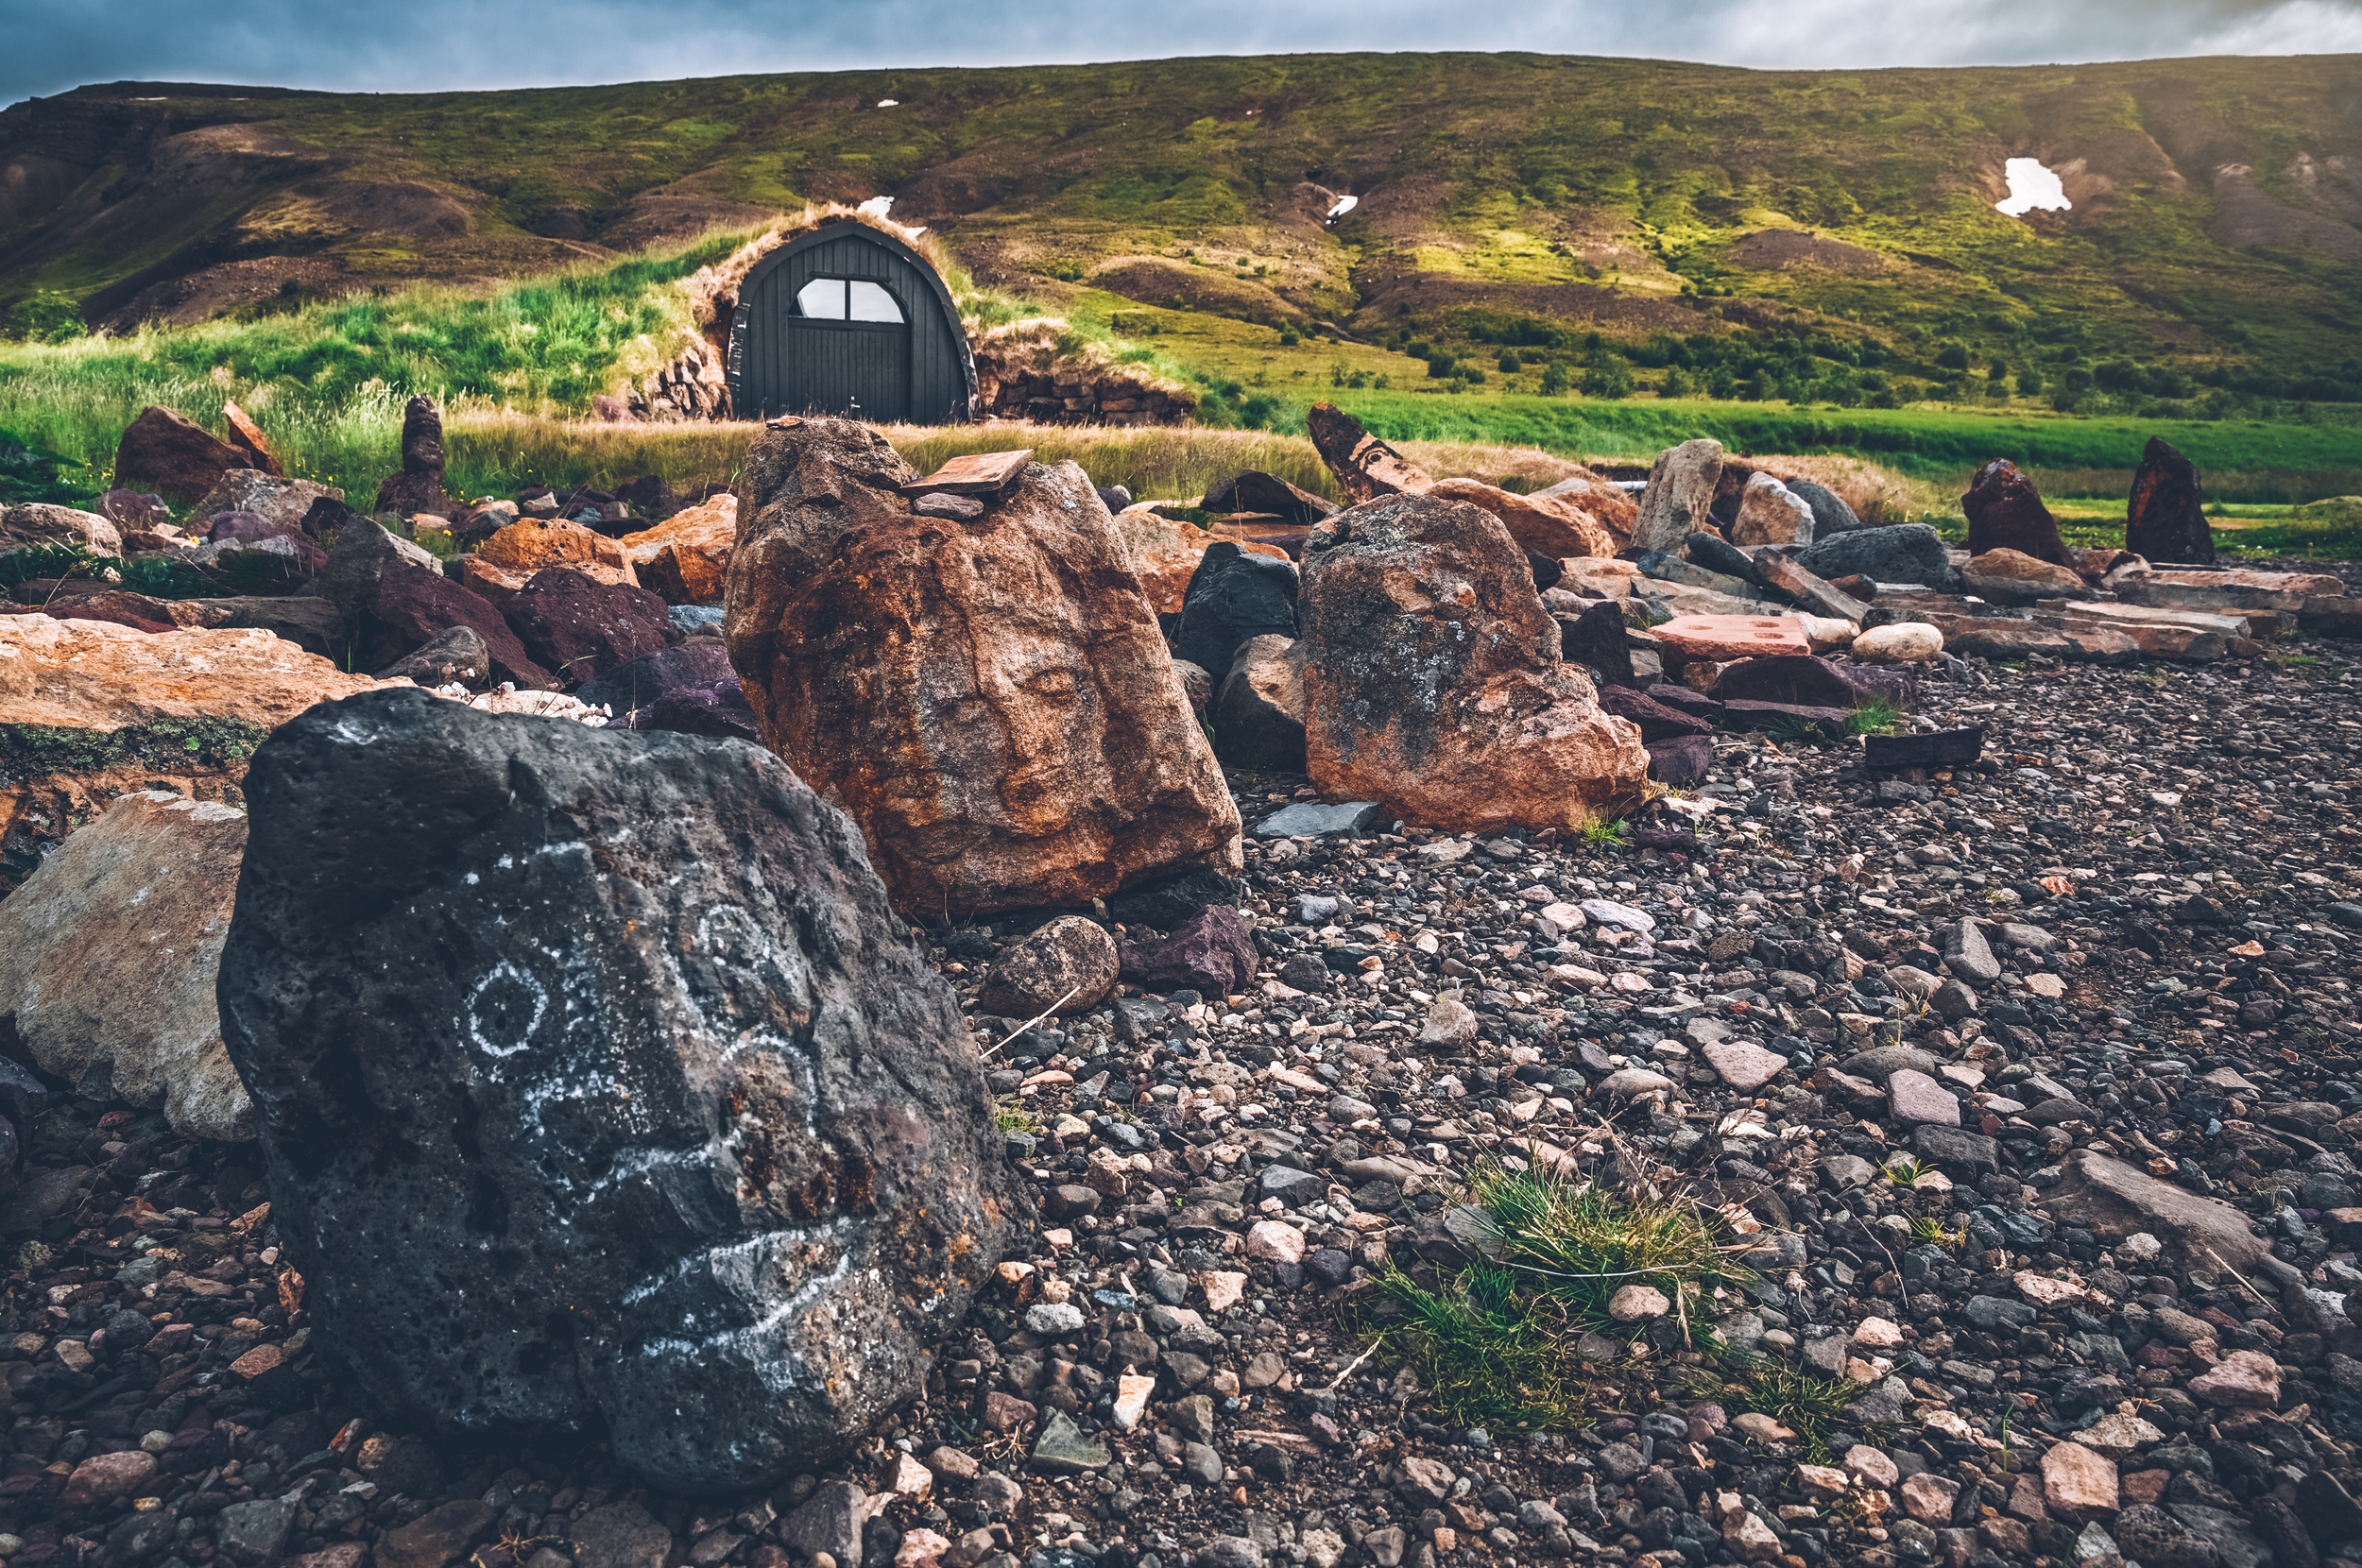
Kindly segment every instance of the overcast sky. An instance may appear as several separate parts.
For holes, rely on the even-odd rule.
[[[848,67],[1020,64],[1226,54],[1361,50],[1510,50],[1681,59],[1743,65],[1808,67],[2038,63],[2194,55],[2362,53],[2362,0],[1544,0],[1481,5],[1445,0],[1195,0],[1177,6],[1100,0],[0,0],[0,103],[118,79],[225,82],[384,92],[592,83]]]

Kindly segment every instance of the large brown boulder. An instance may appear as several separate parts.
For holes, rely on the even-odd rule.
[[[2168,443],[2153,437],[2148,440],[2131,489],[2124,548],[2153,562],[2209,565],[2216,561],[2216,549],[2205,514],[2198,471],[2190,460]]]
[[[1608,526],[1570,496],[1523,496],[1470,478],[1438,480],[1425,493],[1437,498],[1465,502],[1499,519],[1521,549],[1554,559],[1613,555],[1618,546]]]
[[[0,614],[0,896],[29,874],[57,842],[127,792],[160,789],[208,801],[239,802],[248,760],[269,731],[314,704],[374,689],[380,683],[340,672],[334,664],[262,629],[179,629],[151,633],[94,621]]]
[[[727,580],[725,640],[771,747],[860,825],[898,908],[936,920],[1031,906],[1068,906],[1207,867],[1234,877],[1241,867],[1239,817],[1203,732],[1197,727],[1131,560],[1091,483],[1075,465],[1031,466],[973,521],[916,515],[898,488],[918,477],[876,431],[849,420],[806,419],[766,432],[753,443],[740,488],[741,531]]]
[[[1428,473],[1391,446],[1370,435],[1353,417],[1326,402],[1315,402],[1308,414],[1308,431],[1316,450],[1351,503],[1364,503],[1386,495],[1425,492],[1434,482]]]
[[[2050,514],[2032,480],[2006,459],[1994,459],[1977,471],[1961,502],[1968,523],[1967,546],[1973,557],[1996,550],[2012,550],[2039,560],[2073,569],[2080,565],[2080,557],[2065,545]]]
[[[193,421],[172,410],[152,406],[144,409],[121,436],[113,469],[117,486],[143,484],[174,501],[186,504],[200,500],[230,469],[253,468],[256,460],[250,452],[214,438]]]
[[[1464,503],[1404,496],[1364,503],[1324,522],[1307,543],[1303,617],[1309,652],[1304,676],[1309,775],[1329,798],[1377,800],[1412,823],[1458,831],[1580,827],[1598,809],[1629,806],[1642,792],[1648,763],[1636,726],[1602,713],[1589,676],[1560,660],[1560,629],[1540,602],[1521,552],[1498,520]]]

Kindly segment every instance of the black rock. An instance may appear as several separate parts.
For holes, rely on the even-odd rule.
[[[1533,579],[1536,591],[1543,592],[1556,586],[1564,578],[1564,565],[1556,558],[1528,550],[1523,552]]]
[[[1127,925],[1138,925],[1167,931],[1174,930],[1208,906],[1223,905],[1235,909],[1245,895],[1245,883],[1207,868],[1200,868],[1108,895],[1104,900],[1111,920]]]
[[[1686,553],[1688,560],[1697,566],[1763,587],[1755,564],[1751,557],[1718,533],[1697,532],[1687,537]]]
[[[586,680],[574,692],[577,699],[591,707],[604,706],[621,717],[676,690],[704,686],[736,674],[720,642],[702,639],[657,650]]]
[[[1814,515],[1814,539],[1819,540],[1839,533],[1859,529],[1866,526],[1846,502],[1826,487],[1809,480],[1789,478],[1782,481],[1790,493],[1805,501]]]
[[[376,1401],[436,1427],[604,1432],[619,1460],[668,1488],[747,1488],[818,1467],[917,1389],[928,1344],[961,1316],[1026,1202],[998,1150],[977,1065],[952,997],[891,912],[855,829],[765,751],[737,742],[610,734],[566,722],[481,713],[414,690],[386,690],[311,708],[259,748],[246,785],[254,821],[218,981],[226,1044],[254,1099],[280,1240],[307,1282],[310,1313]]]
[[[1878,583],[1917,584],[1941,588],[1949,586],[1953,573],[1941,538],[1930,525],[1903,524],[1857,529],[1817,540],[1797,554],[1798,563],[1827,581],[1857,573]]]
[[[2217,554],[2205,512],[2198,472],[2189,459],[2161,438],[2149,438],[2130,492],[2124,548],[2157,563],[2213,565]]]
[[[1267,634],[1296,636],[1297,574],[1292,565],[1270,556],[1246,553],[1236,541],[1221,540],[1208,547],[1189,582],[1173,643],[1174,657],[1197,664],[1219,678],[1229,672],[1238,647],[1252,638]]]
[[[1623,612],[1617,602],[1602,600],[1570,619],[1559,619],[1562,659],[1584,665],[1595,672],[1603,685],[1629,688],[1637,687]]]
[[[1914,767],[1958,766],[1975,761],[1980,757],[1986,732],[1982,725],[1943,731],[1894,735],[1868,735],[1864,737],[1864,766],[1876,770],[1896,770]]]
[[[710,683],[673,690],[620,718],[621,727],[639,733],[665,732],[741,741],[762,745],[759,721],[745,697],[739,678],[733,674]]]

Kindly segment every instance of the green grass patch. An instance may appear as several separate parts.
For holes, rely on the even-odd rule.
[[[1895,732],[1901,724],[1904,716],[1900,707],[1886,699],[1874,697],[1857,706],[1844,723],[1844,733],[1849,736],[1884,735]]]
[[[1757,1412],[1779,1423],[1795,1434],[1791,1441],[1812,1462],[1826,1462],[1832,1457],[1830,1437],[1841,1426],[1874,1441],[1884,1435],[1883,1429],[1848,1422],[1843,1412],[1864,1391],[1857,1384],[1818,1376],[1766,1355],[1726,1354],[1719,1364],[1691,1373],[1684,1380],[1688,1395],[1720,1405],[1730,1416]]]
[[[1469,1209],[1490,1229],[1484,1260],[1436,1271],[1431,1287],[1396,1269],[1380,1276],[1378,1292],[1394,1315],[1362,1324],[1408,1361],[1446,1415],[1463,1423],[1556,1428],[1580,1422],[1597,1387],[1615,1375],[1614,1368],[1584,1364],[1576,1352],[1583,1334],[1596,1332],[1636,1342],[1651,1325],[1618,1323],[1606,1311],[1617,1291],[1635,1283],[1652,1286],[1680,1304],[1660,1323],[1684,1325],[1691,1345],[1713,1347],[1713,1335],[1698,1316],[1698,1303],[1717,1286],[1737,1286],[1752,1276],[1729,1250],[1727,1229],[1718,1215],[1688,1202],[1635,1198],[1588,1184],[1488,1162],[1470,1176]]]

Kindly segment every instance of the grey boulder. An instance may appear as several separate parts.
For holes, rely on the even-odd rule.
[[[1932,526],[1915,523],[1858,528],[1818,540],[1795,555],[1800,566],[1827,581],[1857,574],[1880,583],[1913,584],[1941,588],[1948,588],[1954,574],[1942,540]]]
[[[919,1389],[931,1344],[957,1321],[1022,1217],[1024,1198],[994,1146],[990,1107],[952,996],[894,917],[855,829],[770,754],[740,741],[612,732],[539,717],[488,714],[414,690],[388,689],[307,710],[257,751],[246,789],[255,816],[218,987],[228,1048],[252,1091],[281,1241],[307,1282],[315,1319],[376,1400],[441,1430],[604,1430],[618,1458],[659,1486],[707,1491],[762,1486],[830,1459]]]

